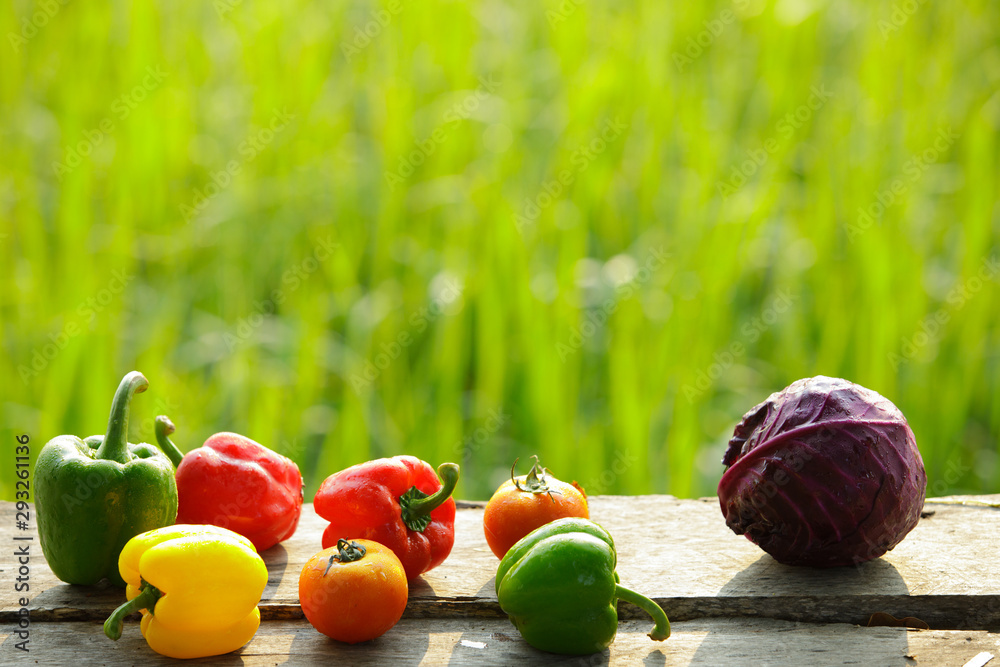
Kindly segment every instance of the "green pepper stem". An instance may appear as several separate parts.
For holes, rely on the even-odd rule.
[[[665,641],[670,635],[670,626],[668,618],[663,609],[651,599],[618,584],[616,587],[615,597],[625,600],[639,607],[648,613],[653,619],[655,623],[654,630],[647,635],[652,639],[658,641]]]
[[[134,394],[144,392],[148,387],[148,380],[139,371],[132,371],[123,378],[114,396],[109,419],[107,431],[103,441],[96,453],[96,458],[115,461],[123,464],[132,459],[127,444],[129,412],[130,402]]]
[[[125,617],[134,612],[146,609],[152,613],[156,603],[161,596],[161,592],[155,587],[143,581],[140,592],[137,596],[116,608],[105,622],[103,626],[105,634],[111,639],[116,641],[121,637]]]
[[[437,470],[438,474],[442,481],[442,486],[437,492],[424,498],[412,500],[406,509],[406,516],[404,521],[426,515],[447,501],[455,489],[459,476],[459,466],[454,463],[442,463]]]
[[[171,461],[175,468],[179,467],[183,458],[183,454],[175,444],[169,439],[168,435],[175,432],[176,428],[170,419],[165,416],[161,415],[156,417],[155,422],[155,435],[158,445]]]

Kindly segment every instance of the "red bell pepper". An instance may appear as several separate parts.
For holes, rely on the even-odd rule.
[[[454,541],[455,501],[450,497],[459,477],[459,466],[453,463],[444,463],[438,468],[443,484],[429,464],[412,456],[399,456],[374,460],[353,466],[325,478],[314,498],[314,508],[318,515],[331,522],[324,532],[321,542],[324,548],[336,545],[339,539],[369,539],[389,547],[401,561],[408,580],[412,579],[442,563],[451,551]]]
[[[178,495],[177,524],[208,524],[223,527],[243,535],[261,552],[292,536],[298,526],[303,500],[303,482],[298,466],[291,460],[244,436],[233,433],[217,433],[208,438],[202,446],[183,455],[167,436],[176,429],[168,418],[161,416],[156,418],[156,435],[159,445],[175,464]]]

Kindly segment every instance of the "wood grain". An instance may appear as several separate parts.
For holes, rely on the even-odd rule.
[[[592,518],[606,527],[617,540],[621,582],[659,601],[674,621],[706,617],[744,616],[813,622],[865,623],[869,615],[880,610],[897,617],[914,616],[928,622],[933,629],[1000,629],[1000,559],[996,558],[1000,537],[1000,509],[984,506],[965,506],[928,501],[925,512],[930,513],[892,553],[855,568],[822,569],[783,567],[742,537],[731,534],[722,519],[716,499],[680,500],[667,496],[596,496],[591,499]],[[482,535],[482,503],[463,503],[457,517],[455,550],[443,565],[412,582],[406,617],[503,619],[493,591],[496,562]],[[122,593],[105,585],[87,588],[66,585],[56,580],[45,563],[36,537],[32,543],[30,616],[36,621],[82,621],[102,619],[124,599]],[[267,620],[302,618],[297,598],[298,573],[306,560],[320,548],[320,536],[326,523],[307,505],[295,537],[263,554],[271,576],[261,604],[262,616]],[[12,585],[0,588],[0,623],[14,620],[18,607]],[[13,503],[0,503],[0,541],[11,546],[14,533]],[[5,581],[13,581],[14,557],[0,556],[0,570]],[[641,618],[641,612],[630,605],[621,606],[623,618]],[[1000,496],[981,496],[978,502],[1000,503]]]
[[[255,637],[241,651],[196,662],[209,665],[342,664],[355,666],[378,665],[449,665],[456,666],[521,665],[642,665],[653,667],[688,665],[878,665],[911,667],[915,665],[961,665],[982,651],[1000,655],[999,636],[979,631],[919,631],[896,628],[867,628],[841,624],[816,625],[764,619],[705,619],[674,624],[672,637],[662,643],[654,642],[645,635],[651,624],[638,621],[623,622],[611,649],[586,657],[561,656],[537,651],[522,641],[511,623],[497,619],[405,619],[377,640],[352,646],[335,642],[318,633],[305,621],[274,621],[263,624]],[[32,626],[28,655],[13,648],[16,638],[0,632],[0,663],[76,664],[82,662],[109,665],[157,665],[180,664],[151,652],[141,636],[136,623],[128,624],[118,643],[104,637],[99,622],[38,623]]]

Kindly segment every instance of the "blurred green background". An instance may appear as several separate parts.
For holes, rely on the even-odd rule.
[[[909,419],[928,468],[929,494],[1000,491],[1000,294],[997,131],[1000,126],[1000,4],[972,0],[954,3],[793,0],[690,3],[573,1],[391,2],[37,3],[17,0],[0,8],[0,189],[2,498],[14,498],[14,435],[30,435],[32,458],[54,435],[103,433],[113,392],[126,371],[143,370],[151,387],[133,402],[132,441],[152,441],[153,416],[169,414],[185,451],[221,429],[240,432],[294,458],[304,470],[308,500],[326,474],[369,458],[403,453],[463,463],[461,497],[488,498],[516,458],[536,453],[558,477],[579,480],[591,493],[713,495],[725,444],[744,411],[797,378],[817,374],[847,377],[890,397]]]

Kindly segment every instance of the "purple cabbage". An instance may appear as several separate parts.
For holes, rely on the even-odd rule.
[[[926,472],[912,432],[899,409],[880,394],[846,380],[819,376],[797,381],[746,413],[730,441],[722,463],[728,467],[719,482],[718,495],[723,514],[730,529],[749,538],[782,564],[824,567],[855,565],[880,556],[897,545],[918,522],[926,493]]]

